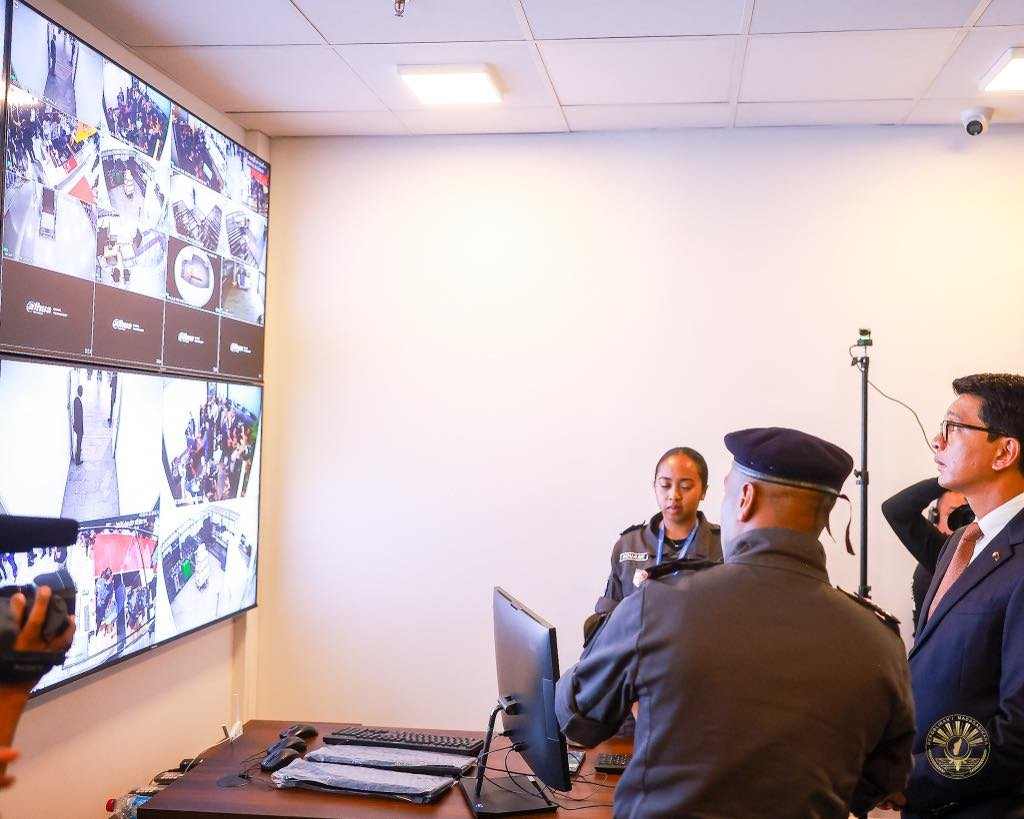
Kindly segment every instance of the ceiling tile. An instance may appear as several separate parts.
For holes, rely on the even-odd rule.
[[[676,129],[688,127],[724,127],[730,123],[730,105],[726,103],[696,103],[692,104],[568,106],[564,109],[571,131],[610,131],[660,129]]]
[[[63,4],[115,38],[131,46],[184,45],[307,44],[322,43],[316,32],[288,0],[176,0],[172,3],[159,0],[61,0]]]
[[[408,130],[394,114],[388,111],[356,112],[292,111],[279,112],[232,113],[230,117],[247,129],[260,131],[272,137],[289,136],[372,135],[408,135]]]
[[[712,3],[705,0],[676,0],[672,3],[660,0],[544,0],[522,0],[534,36],[538,39],[556,39],[727,34],[741,33],[744,0],[718,0]]]
[[[961,128],[961,112],[965,109],[982,105],[994,107],[992,122],[995,126],[1000,123],[1024,123],[1024,98],[1018,96],[1000,99],[994,102],[985,100],[979,97],[956,99],[926,99],[921,101],[907,120],[907,124],[955,124]]]
[[[941,72],[927,95],[933,98],[973,97],[980,94],[979,81],[988,72],[1007,49],[1014,46],[1024,46],[1024,27],[973,29]],[[1006,95],[993,94],[990,98],[997,99]]]
[[[923,93],[942,65],[956,35],[956,30],[919,30],[821,33],[753,36],[749,43],[740,97],[741,101],[782,101],[914,98]]]
[[[347,110],[363,111],[380,110],[384,107],[336,54],[326,46],[300,45],[294,46],[157,47],[135,49],[141,56],[163,70],[198,96],[223,111]]]
[[[566,125],[558,107],[541,108],[490,108],[404,111],[397,114],[413,134],[466,134],[489,133],[545,133],[566,132]]]
[[[914,100],[856,100],[837,102],[783,102],[743,103],[738,106],[736,126],[854,125],[895,124],[901,121],[911,109]]]
[[[926,28],[958,28],[965,24],[977,4],[977,0],[855,0],[757,0],[751,28],[752,33],[833,31]]]
[[[731,66],[737,37],[720,36],[716,37],[652,38],[609,40],[567,40],[541,42],[539,46],[562,105],[640,104],[726,101],[728,97]]]
[[[493,43],[420,43],[373,45],[340,45],[336,48],[354,70],[380,97],[388,107],[394,110],[413,110],[423,107],[397,74],[397,67],[401,65],[430,65],[484,63],[492,66],[500,80],[503,92],[501,107],[542,107],[557,104],[533,44],[526,42],[497,42]]]
[[[994,0],[979,21],[978,25],[982,26],[1005,25],[1024,25],[1024,3],[1019,0]]]
[[[332,43],[391,43],[521,40],[527,37],[516,13],[514,0],[408,0],[404,17],[395,17],[391,0],[296,0],[296,4],[324,36]]]

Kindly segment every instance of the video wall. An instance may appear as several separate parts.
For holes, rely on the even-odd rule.
[[[31,583],[41,575],[57,572],[75,583],[77,630],[64,665],[49,672],[35,689],[37,693],[256,604],[262,388],[255,385],[6,358],[0,358],[0,513],[68,517],[80,520],[80,536],[74,546],[35,549],[23,554],[0,553],[0,585]]]
[[[270,169],[267,163],[22,2],[13,3],[6,105],[6,131],[0,296],[0,348],[14,352],[262,381]]]
[[[81,525],[76,545],[0,554],[0,585],[62,582],[76,587],[77,630],[65,663],[41,678],[36,694],[256,605],[264,328],[270,169],[267,163],[25,3],[0,0],[0,32],[7,91],[0,98],[3,218],[0,227],[0,514],[75,518]]]

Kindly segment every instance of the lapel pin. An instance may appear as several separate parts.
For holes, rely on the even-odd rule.
[[[993,559],[997,562],[1000,558],[1000,552],[996,550],[993,554]]]

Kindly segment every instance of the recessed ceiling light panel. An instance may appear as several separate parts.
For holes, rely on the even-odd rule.
[[[398,73],[422,104],[432,106],[482,105],[500,104],[502,97],[495,74],[487,64],[472,65],[398,66]]]
[[[1007,50],[1000,58],[992,68],[981,80],[980,85],[982,91],[992,93],[1024,93],[1024,47],[1015,47]]]

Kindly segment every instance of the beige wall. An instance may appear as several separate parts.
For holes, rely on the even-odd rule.
[[[255,612],[230,622],[220,624],[31,701],[23,717],[15,742],[23,757],[9,769],[19,782],[0,796],[0,813],[13,819],[58,816],[70,819],[105,817],[105,800],[146,782],[156,771],[176,765],[182,757],[192,756],[221,737],[221,727],[232,715],[232,692],[240,692],[243,711],[250,715],[254,680]],[[32,0],[35,6],[86,40],[248,147],[268,157],[268,145],[192,95],[71,12],[51,0]]]
[[[264,516],[273,550],[265,553],[259,653],[258,712],[264,716],[480,729],[495,695],[490,606],[492,586],[499,583],[557,625],[563,667],[578,656],[580,625],[603,587],[610,547],[621,529],[652,513],[651,473],[656,457],[671,444],[692,444],[707,455],[713,476],[705,509],[716,520],[727,459],[722,434],[746,426],[783,423],[821,434],[858,452],[859,382],[846,354],[861,325],[874,329],[876,383],[914,405],[931,430],[951,399],[950,379],[959,373],[1022,368],[1020,234],[1024,131],[1004,127],[971,142],[952,128],[772,129],[589,135],[274,140],[271,268]],[[911,561],[879,518],[880,500],[932,471],[930,453],[906,410],[872,396],[872,582],[877,602],[908,620]],[[832,581],[855,590],[858,561],[827,542]],[[834,520],[840,533],[849,514],[842,505]]]

